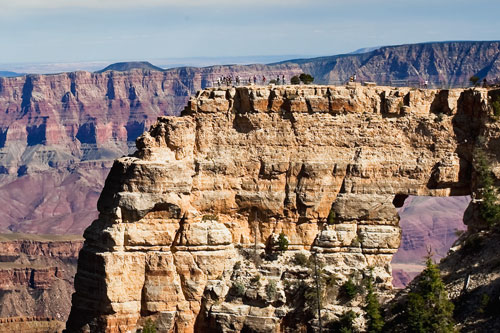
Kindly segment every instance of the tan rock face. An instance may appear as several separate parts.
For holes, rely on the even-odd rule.
[[[341,281],[362,276],[364,270],[372,268],[379,289],[391,289],[391,259],[400,244],[399,219],[393,201],[407,195],[461,195],[471,193],[472,152],[488,111],[486,90],[456,90],[444,91],[381,87],[286,86],[282,87],[248,87],[224,90],[203,90],[190,100],[181,117],[163,117],[137,140],[138,153],[115,161],[98,204],[100,216],[85,232],[85,246],[80,255],[72,311],[67,327],[70,331],[122,332],[139,328],[147,317],[154,318],[160,331],[190,332],[203,330],[273,332],[289,327],[300,328],[293,313],[303,305],[296,305],[298,287],[292,284],[311,280],[310,272],[294,263],[294,253],[315,254],[324,271]],[[343,302],[331,296],[324,306],[324,314],[333,318],[347,308],[360,309],[359,301]],[[273,252],[277,247],[274,241],[281,232],[289,241],[288,249],[281,254]]]

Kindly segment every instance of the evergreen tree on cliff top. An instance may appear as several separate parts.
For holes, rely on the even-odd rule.
[[[440,271],[429,256],[426,262],[426,268],[421,274],[416,289],[408,294],[408,299],[405,317],[408,332],[423,333],[442,333],[455,332],[454,326],[453,313],[454,306],[449,300],[442,280],[440,276]]]

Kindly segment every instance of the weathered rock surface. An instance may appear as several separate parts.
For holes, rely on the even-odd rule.
[[[500,76],[500,61],[496,56],[500,50],[500,41],[476,41],[452,42],[435,42],[382,47],[370,52],[359,54],[330,56],[311,59],[302,59],[282,62],[286,64],[298,64],[305,72],[313,74],[316,82],[329,83],[348,80],[350,76],[356,73],[358,80],[377,82],[379,84],[386,84],[400,80],[403,85],[413,84],[418,86],[427,80],[430,86],[444,87],[455,86],[467,86],[472,75],[476,75],[481,78],[486,78],[491,82],[497,80]]]
[[[304,301],[304,290],[313,283],[310,270],[295,255],[315,254],[315,261],[334,282],[321,315],[332,320],[349,308],[360,313],[361,299],[343,300],[338,287],[349,278],[360,281],[365,271],[372,270],[378,290],[391,290],[391,258],[400,245],[400,230],[396,208],[401,206],[408,195],[450,196],[471,194],[473,187],[472,155],[478,135],[483,132],[489,110],[487,90],[429,90],[351,85],[347,87],[310,86],[302,87],[260,87],[203,90],[190,100],[181,117],[163,117],[137,140],[137,153],[115,161],[98,203],[99,217],[85,232],[85,244],[80,254],[71,314],[67,324],[68,331],[118,332],[137,329],[149,317],[154,319],[160,331],[169,332],[217,331],[226,332],[243,331],[260,332],[291,331],[318,325]],[[289,241],[288,250],[280,252],[275,241],[280,234]],[[466,221],[473,229],[475,219]],[[493,129],[490,138],[500,132]]]
[[[69,312],[78,255],[84,241],[80,237],[72,236],[45,236],[22,234],[1,234],[0,239],[0,304],[0,332],[35,332],[60,331],[61,323],[66,321]]]

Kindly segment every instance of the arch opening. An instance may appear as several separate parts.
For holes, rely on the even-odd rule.
[[[445,256],[453,244],[462,232],[466,230],[466,226],[463,222],[463,215],[471,200],[470,196],[433,197],[427,196],[414,196],[396,195],[393,202],[398,211],[402,232],[401,243],[397,253],[393,257],[391,264],[392,268],[393,284],[394,288],[403,288],[425,268],[425,258],[430,250],[436,263]]]

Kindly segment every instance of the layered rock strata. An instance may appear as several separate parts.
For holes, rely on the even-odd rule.
[[[0,239],[0,305],[0,332],[41,332],[56,331],[67,319],[69,314],[71,298],[78,254],[83,244],[83,240],[79,237],[73,236],[49,236],[18,234],[1,234]]]
[[[289,331],[318,327],[314,313],[307,315],[308,304],[303,304],[304,288],[313,283],[311,271],[297,253],[309,256],[333,282],[322,311],[322,317],[333,320],[349,308],[361,313],[359,298],[344,300],[338,287],[350,278],[358,282],[370,270],[379,290],[391,290],[391,259],[401,243],[396,207],[400,207],[408,195],[450,196],[471,194],[472,152],[489,110],[487,90],[429,90],[351,85],[346,87],[311,86],[261,87],[203,90],[190,100],[181,117],[163,117],[137,140],[137,153],[115,161],[98,203],[99,217],[85,232],[85,244],[80,254],[71,314],[67,324],[68,331],[122,332],[140,327],[146,318],[152,318],[161,332],[234,331],[268,332]],[[280,244],[279,239],[288,241],[288,247]]]
[[[135,149],[134,140],[153,124],[159,116],[179,114],[192,94],[211,83],[218,76],[238,73],[245,76],[264,75],[276,77],[277,73],[289,75],[300,72],[297,66],[278,65],[271,67],[257,65],[252,67],[238,66],[219,67],[208,69],[174,69],[167,72],[144,70],[132,70],[128,72],[109,71],[102,73],[79,72],[48,75],[32,75],[10,78],[0,78],[0,202],[6,206],[0,213],[0,231],[32,232],[58,234],[81,233],[96,216],[95,206],[105,178],[114,159],[127,154]],[[19,191],[26,186],[37,190]]]
[[[87,208],[94,207],[108,171],[114,159],[127,154],[134,149],[134,140],[152,125],[158,116],[180,114],[192,93],[211,85],[220,76],[240,76],[244,83],[256,76],[258,85],[262,83],[262,75],[269,81],[283,75],[288,83],[292,76],[304,72],[313,74],[316,82],[324,84],[344,84],[355,72],[359,80],[390,84],[419,86],[427,81],[440,87],[452,85],[468,85],[472,75],[487,79],[491,84],[500,77],[499,42],[457,42],[429,43],[383,47],[368,53],[293,60],[278,64],[213,66],[200,68],[190,67],[174,68],[162,71],[152,66],[139,65],[139,69],[126,72],[106,71],[99,73],[79,72],[0,78],[0,202],[5,208],[0,212],[0,231],[32,232],[57,234],[80,233],[97,216]],[[109,69],[125,70],[136,68],[137,64],[114,64]],[[38,190],[19,193],[18,189],[26,186]],[[98,179],[88,184],[87,178]]]

